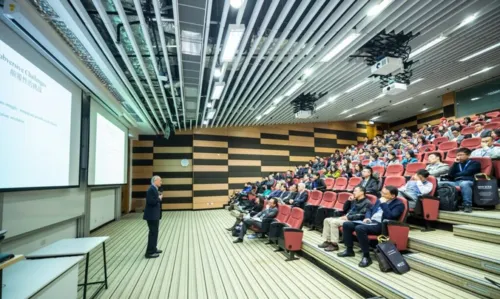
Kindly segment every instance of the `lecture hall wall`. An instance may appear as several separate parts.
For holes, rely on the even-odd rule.
[[[162,208],[166,210],[195,209],[193,210],[219,208],[228,202],[228,195],[241,188],[245,182],[259,180],[270,172],[284,172],[294,166],[308,161],[317,155],[326,156],[332,153],[337,149],[342,150],[348,145],[357,144],[364,136],[380,133],[382,128],[367,126],[366,122],[334,122],[332,123],[321,123],[252,127],[206,128],[178,132],[167,140],[154,135],[140,135],[137,141],[133,141],[132,170],[132,199],[133,209],[143,207],[146,191],[150,184],[150,178],[154,175],[160,175],[163,179],[164,190]],[[184,168],[180,162],[186,158],[190,165]]]

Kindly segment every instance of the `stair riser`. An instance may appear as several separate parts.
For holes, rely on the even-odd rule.
[[[438,279],[449,283],[465,290],[471,292],[480,296],[484,296],[490,298],[500,298],[500,289],[498,289],[493,286],[489,287],[470,279],[463,277],[457,276],[456,273],[451,273],[434,266],[423,263],[419,261],[408,258],[407,261],[412,269],[421,272]]]
[[[500,223],[499,219],[492,218],[478,217],[474,217],[474,212],[470,215],[460,214],[440,213],[438,221],[447,223],[458,224],[473,224],[487,226],[496,227],[500,227]]]
[[[459,263],[473,267],[478,269],[497,274],[500,274],[500,263],[493,262],[490,260],[483,259],[479,257],[471,256],[466,255],[461,253],[448,250],[439,247],[413,240],[410,239],[409,244],[409,248],[415,250],[423,252]]]
[[[458,228],[454,227],[453,231],[453,235],[472,239],[480,240],[481,241],[493,243],[500,244],[500,235],[487,233],[488,232],[480,232],[471,230],[463,229]]]

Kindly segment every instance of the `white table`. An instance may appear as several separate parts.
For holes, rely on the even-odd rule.
[[[107,265],[106,256],[105,241],[110,238],[106,236],[101,237],[78,238],[74,239],[63,239],[51,244],[25,256],[28,259],[40,259],[60,257],[80,256],[85,255],[86,257],[85,274],[84,283],[77,286],[83,286],[83,299],[86,299],[87,287],[89,285],[98,284],[102,284],[101,286],[92,298],[96,296],[99,293],[103,286],[107,289],[108,288],[107,277]],[[90,251],[97,247],[102,244],[103,253],[104,275],[104,281],[88,282],[88,273],[89,257]]]
[[[36,260],[23,260],[5,269],[3,282],[5,286],[2,290],[3,299],[33,298],[46,299],[70,299],[77,298],[78,271],[78,264],[84,258],[81,256],[57,258],[51,258]]]

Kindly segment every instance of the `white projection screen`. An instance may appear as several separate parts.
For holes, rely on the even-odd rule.
[[[82,90],[46,59],[4,24],[0,21],[0,178],[0,190],[5,191],[33,188],[67,187],[79,185],[80,150],[81,105]]]
[[[128,129],[98,103],[93,98],[90,107],[89,153],[88,185],[111,185],[126,184],[127,176],[126,168],[128,156]]]

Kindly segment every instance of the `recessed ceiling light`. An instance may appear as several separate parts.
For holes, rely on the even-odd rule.
[[[353,91],[370,82],[370,80],[366,79],[368,80],[365,80],[350,88],[345,91],[345,93],[348,93]]]
[[[258,115],[256,118],[257,122],[258,121],[262,118],[262,115]]]
[[[415,84],[424,80],[424,78],[421,78],[417,79],[411,82],[409,85],[411,85]]]
[[[406,99],[393,104],[392,103],[393,106],[398,105],[405,102],[409,101],[413,99],[413,97],[408,98]]]
[[[357,114],[355,113],[349,115],[345,118],[349,118]]]
[[[353,109],[348,109],[346,110],[345,110],[339,114],[345,114],[349,112],[349,111]]]
[[[284,98],[284,96],[279,96],[275,98],[272,102],[273,104],[277,104],[281,102]]]
[[[245,31],[245,25],[241,24],[238,25],[234,24],[230,24],[228,27],[227,38],[224,45],[221,58],[221,61],[226,62],[231,62],[235,56]]]
[[[300,81],[298,81],[283,95],[289,97],[290,96],[294,93],[302,86],[304,82],[299,80]]]
[[[374,123],[374,121],[370,120],[368,123],[371,125],[375,124]]]
[[[216,109],[209,109],[207,113],[207,114],[206,118],[209,119],[213,119],[215,115],[216,111]]]
[[[442,88],[449,86],[462,81],[467,79],[471,76],[466,76],[462,78],[461,78],[446,84],[438,87],[439,89]]]
[[[377,115],[379,116],[375,116],[371,118],[371,120],[375,120],[381,117],[382,116]]]
[[[488,67],[486,68],[485,68],[482,70],[472,74],[469,76],[474,76],[488,71],[494,68],[495,67]]]
[[[209,123],[209,121],[207,120],[205,120],[201,123],[204,125],[208,125]]]
[[[220,68],[215,68],[214,72],[214,76],[215,78],[219,78],[222,74],[222,72]]]
[[[421,109],[421,111],[425,111],[429,109],[430,108],[425,107]]]
[[[244,0],[230,0],[230,4],[233,8],[238,9],[243,5]]]
[[[206,108],[207,107],[208,108],[212,108],[213,107],[213,103],[211,102],[207,102]]]
[[[393,0],[383,0],[381,1],[370,9],[369,10],[367,13],[367,16],[371,16],[372,17],[377,15],[381,13],[387,6],[393,2]]]
[[[373,102],[375,100],[370,100],[364,103],[354,107],[354,109],[357,109],[367,105]]]
[[[468,24],[473,22],[476,18],[477,16],[477,12],[476,14],[469,16],[462,21],[456,28],[457,29],[458,29]]]
[[[263,115],[267,115],[273,111],[274,109],[275,111],[276,106],[272,106],[266,110],[263,114]]]
[[[426,91],[425,91],[419,94],[422,95],[423,95],[432,91],[436,89],[431,89]]]
[[[213,89],[211,98],[212,100],[216,100],[220,99],[221,96],[225,86],[225,82],[216,82]]]
[[[498,47],[500,47],[500,42],[498,43],[481,50],[463,58],[458,61],[463,62],[471,59],[485,53],[494,49]]]
[[[471,101],[475,101],[480,99],[480,97],[475,97],[470,99]]]
[[[411,52],[409,56],[410,59],[416,56],[434,46],[446,39],[447,37],[443,35],[442,35],[437,38],[426,44],[416,50]]]
[[[491,96],[492,95],[500,93],[500,89],[498,90],[497,90],[487,93],[487,95]]]
[[[343,40],[338,44],[328,53],[321,59],[321,62],[328,62],[348,46],[357,38],[361,35],[357,33],[354,32],[350,34]]]
[[[308,68],[304,70],[304,78],[306,78],[310,76],[313,72],[313,69],[312,68]]]

